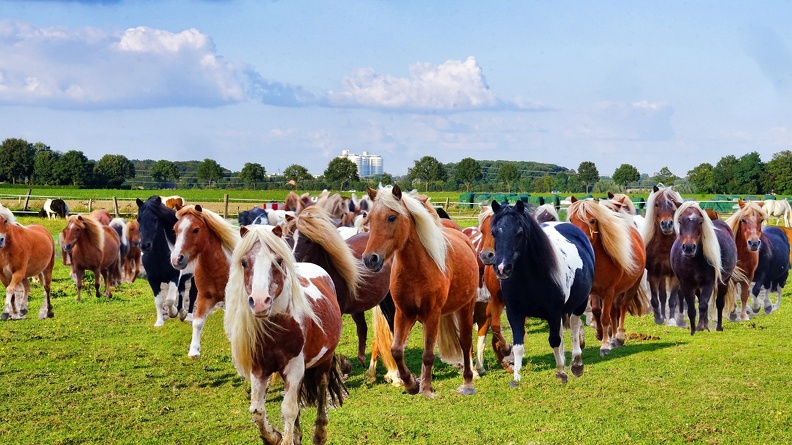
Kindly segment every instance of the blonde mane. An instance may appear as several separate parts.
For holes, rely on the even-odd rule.
[[[67,226],[73,222],[75,224],[85,231],[88,242],[100,250],[104,250],[104,237],[105,235],[103,225],[95,219],[88,216],[74,215],[68,217],[67,222]]]
[[[743,207],[739,207],[735,213],[725,220],[726,223],[732,230],[735,235],[736,236],[740,228],[741,221],[744,217],[753,213],[758,213],[762,218],[764,220],[768,218],[767,212],[757,202],[751,201],[744,202]]]
[[[329,254],[331,263],[335,266],[339,273],[347,284],[350,294],[353,299],[357,297],[359,289],[362,285],[364,280],[364,267],[362,262],[356,259],[352,251],[343,239],[327,213],[321,207],[313,206],[304,210],[296,219],[295,229],[303,235],[317,243]]]
[[[478,227],[480,228],[485,220],[489,217],[495,214],[490,206],[483,206],[480,211],[479,215],[478,216]]]
[[[683,203],[676,211],[674,217],[674,223],[675,229],[679,234],[679,218],[682,213],[691,208],[695,209],[700,217],[704,220],[701,226],[701,246],[703,254],[708,263],[714,268],[715,272],[716,283],[721,283],[721,277],[722,268],[721,259],[721,252],[720,247],[715,230],[717,230],[709,217],[696,201],[689,201]]]
[[[248,304],[248,294],[245,288],[244,271],[241,265],[242,257],[251,250],[256,243],[263,245],[256,256],[282,257],[282,270],[285,276],[284,292],[289,294],[274,297],[285,297],[289,299],[287,309],[292,317],[299,322],[308,318],[321,328],[321,322],[311,306],[301,286],[294,256],[286,243],[265,226],[253,225],[247,227],[248,231],[234,249],[230,265],[229,278],[226,288],[224,323],[226,334],[231,344],[232,355],[236,369],[244,378],[249,378],[252,368],[253,356],[260,335],[269,335],[279,328],[272,320],[272,315],[264,320],[256,319]],[[273,267],[277,267],[273,260]]]
[[[587,224],[589,220],[595,219],[599,227],[599,234],[603,249],[620,268],[633,272],[638,266],[633,253],[630,232],[632,226],[629,221],[605,206],[601,205],[596,201],[580,200],[571,205],[568,209],[568,222],[576,218]]]
[[[636,208],[633,202],[629,196],[621,193],[616,193],[618,194],[613,194],[613,197],[605,201],[613,201],[620,207],[620,211],[632,215],[637,215],[638,213]]]
[[[547,212],[550,215],[557,221],[561,221],[560,217],[553,204],[548,203],[538,206],[533,214],[538,215],[543,211]]]
[[[16,223],[16,219],[14,214],[7,208],[1,204],[0,205],[0,217],[1,217],[12,223]]]
[[[187,205],[178,210],[176,214],[177,218],[181,218],[185,215],[187,215],[202,219],[206,224],[220,239],[223,248],[230,254],[239,242],[240,238],[237,232],[231,224],[214,212],[205,208],[201,208],[201,212],[197,210],[194,205]]]
[[[407,218],[412,217],[417,235],[420,241],[441,272],[446,273],[447,239],[439,219],[436,214],[431,214],[422,201],[403,192],[400,200],[393,196],[393,190],[391,186],[378,188],[375,203],[379,203]]]
[[[665,199],[675,201],[682,203],[683,199],[680,194],[672,189],[672,185],[658,190],[649,195],[646,202],[646,212],[645,216],[646,224],[644,224],[641,234],[644,241],[645,246],[648,246],[649,242],[653,239],[656,233],[655,212],[655,204],[658,199]]]

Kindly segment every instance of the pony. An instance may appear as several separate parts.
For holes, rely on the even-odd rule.
[[[104,279],[104,294],[107,298],[111,298],[112,279],[120,275],[120,256],[119,239],[115,230],[89,216],[73,215],[67,218],[67,224],[63,231],[63,250],[69,253],[71,258],[71,267],[77,288],[77,301],[81,302],[81,291],[85,270],[93,271],[96,297],[100,297],[100,276]]]
[[[774,200],[763,200],[763,207],[768,216],[776,218],[776,224],[778,224],[782,218],[785,227],[792,227],[791,221],[792,219],[792,207],[790,207],[790,203],[786,199]]]
[[[68,205],[61,199],[51,199],[47,198],[45,202],[42,209],[37,216],[42,217],[46,217],[49,219],[57,219],[57,217],[64,218],[68,215],[69,209]]]
[[[139,224],[137,220],[134,220],[127,222],[127,230],[129,245],[129,249],[124,261],[124,280],[133,284],[140,272],[141,268],[141,257],[142,255],[140,247],[141,243],[140,228]]]
[[[258,217],[262,215],[267,215],[267,211],[255,205],[252,209],[248,210],[241,211],[238,216],[238,222],[240,226],[243,226],[253,224]]]
[[[317,411],[313,439],[314,443],[325,444],[328,420],[327,405],[341,406],[346,392],[335,351],[341,336],[341,312],[337,302],[332,279],[322,268],[310,263],[298,263],[286,243],[275,234],[262,226],[243,226],[240,230],[242,237],[232,254],[228,282],[225,289],[226,305],[224,320],[225,331],[230,342],[233,362],[239,374],[251,382],[249,410],[265,445],[301,443],[299,419],[301,405],[316,405]],[[283,433],[278,431],[269,423],[265,403],[270,377],[277,372],[286,383],[281,406]]]
[[[313,263],[324,269],[332,279],[335,286],[337,300],[342,314],[350,314],[355,323],[358,339],[357,360],[365,366],[365,351],[368,329],[365,318],[365,311],[373,308],[387,298],[386,308],[392,306],[389,290],[391,267],[387,264],[379,272],[370,272],[362,265],[361,258],[369,237],[367,233],[344,240],[341,236],[325,211],[317,206],[311,206],[299,214],[283,236],[292,249],[296,261]],[[386,380],[396,381],[398,373],[394,366],[386,376]],[[391,338],[388,334],[384,340],[381,336],[374,339],[380,344],[386,343],[390,346]],[[367,376],[370,381],[374,379],[374,369]],[[393,361],[386,358],[384,361],[386,365]],[[276,229],[276,234],[281,230]]]
[[[296,212],[298,209],[298,202],[300,201],[300,197],[294,191],[290,191],[284,201],[284,210]]]
[[[572,223],[587,235],[593,249],[596,261],[590,299],[592,308],[592,312],[596,325],[597,338],[601,340],[600,355],[603,356],[609,353],[612,347],[621,347],[626,339],[624,324],[627,312],[637,316],[644,315],[646,296],[641,285],[646,263],[646,253],[640,233],[630,220],[596,201],[573,199],[567,211],[568,222]]]
[[[239,235],[227,221],[217,214],[199,205],[188,205],[178,209],[176,213],[177,222],[173,226],[176,237],[170,256],[171,265],[181,271],[186,269],[190,263],[194,262],[194,280],[197,290],[192,326],[192,339],[187,356],[194,359],[200,356],[201,347],[200,338],[207,318],[225,299],[224,291],[228,280],[229,263],[232,252],[239,240]]]
[[[125,279],[124,272],[126,268],[126,258],[129,252],[130,247],[128,227],[126,221],[122,218],[113,218],[108,225],[115,230],[119,238],[119,244],[120,264],[118,276],[112,277],[115,285],[119,284]]]
[[[55,247],[53,237],[46,228],[40,225],[34,225],[24,226],[16,222],[16,218],[10,210],[0,204],[0,272],[0,279],[6,287],[6,295],[4,308],[0,318],[5,319],[20,319],[26,317],[30,285],[28,277],[38,277],[41,284],[44,289],[44,299],[38,315],[39,319],[52,318],[54,314],[50,298],[50,292],[52,280],[52,273],[55,262]],[[19,287],[23,289],[21,301],[16,296]]]
[[[594,278],[594,251],[586,235],[573,224],[560,222],[539,224],[530,215],[522,201],[518,201],[512,206],[492,201],[492,208],[494,212],[491,231],[494,238],[494,254],[492,266],[501,285],[507,316],[513,335],[512,351],[514,355],[513,380],[509,385],[516,387],[521,379],[520,372],[524,353],[525,317],[537,317],[547,320],[549,328],[549,345],[553,348],[556,365],[556,378],[564,384],[567,380],[563,339],[563,325],[568,316],[572,332],[572,354],[571,371],[575,377],[583,376],[583,367],[581,341],[582,335],[582,323],[580,317],[586,309]]]
[[[316,206],[323,208],[332,219],[340,221],[344,214],[347,210],[348,206],[345,206],[343,199],[338,193],[331,193],[325,189],[320,195],[316,202]]]
[[[637,209],[628,195],[619,193],[615,194],[608,192],[608,200],[599,200],[600,203],[610,208],[616,212],[629,215],[633,223],[640,232],[642,231],[646,221],[644,217],[639,214]]]
[[[93,219],[97,221],[103,225],[109,225],[112,220],[113,219],[111,215],[107,210],[103,209],[92,210],[88,216]]]
[[[671,266],[678,279],[680,299],[684,299],[687,305],[691,336],[697,331],[709,330],[708,310],[711,296],[716,292],[717,323],[716,330],[723,331],[722,320],[723,310],[729,298],[733,302],[733,286],[729,285],[733,273],[743,274],[736,267],[739,260],[734,236],[729,226],[721,220],[712,221],[696,201],[689,201],[682,204],[675,213],[674,224],[677,237],[671,249]],[[698,297],[699,322],[696,326],[695,298]]]
[[[534,213],[534,217],[538,223],[556,221],[560,221],[560,218],[555,208],[552,204],[543,204],[535,209]]]
[[[172,209],[177,210],[177,207],[183,207],[185,204],[185,199],[177,195],[173,195],[160,198],[165,206]]]
[[[755,281],[760,284],[765,292],[763,296],[767,299],[764,310],[766,314],[775,311],[780,307],[783,288],[788,277],[790,265],[786,260],[790,250],[789,239],[787,233],[782,227],[768,226],[763,229],[763,234],[767,237],[767,242],[771,247],[769,256],[760,250],[760,259],[755,276]],[[766,292],[775,292],[777,296],[776,304],[771,304]],[[755,312],[759,313],[758,302],[755,298],[754,303],[756,305]]]
[[[390,278],[390,288],[396,309],[394,317],[394,338],[391,351],[408,394],[421,392],[425,397],[433,398],[432,369],[434,362],[434,348],[443,315],[454,314],[444,320],[456,323],[459,329],[456,343],[462,351],[463,383],[456,391],[464,395],[475,394],[470,358],[472,342],[471,334],[478,283],[478,269],[473,246],[461,231],[443,227],[435,213],[430,213],[423,201],[402,193],[398,185],[375,190],[368,188],[368,194],[373,203],[369,216],[370,235],[363,256],[364,265],[373,271],[380,271],[388,261],[393,261]],[[417,320],[424,324],[424,342],[420,386],[404,362],[404,350],[409,333]]]
[[[676,209],[682,204],[683,200],[680,194],[672,189],[672,186],[661,188],[655,186],[646,203],[646,223],[641,232],[646,251],[646,262],[647,278],[651,292],[651,301],[655,324],[664,324],[666,319],[666,302],[670,290],[668,324],[672,326],[683,324],[681,309],[678,320],[675,313],[678,302],[676,292],[678,284],[671,266],[670,256],[671,248],[676,239],[676,235],[673,220]]]
[[[175,211],[163,204],[160,196],[153,195],[144,202],[138,198],[136,202],[138,207],[137,221],[139,225],[140,241],[140,249],[142,253],[142,264],[146,273],[146,278],[154,294],[155,307],[157,316],[154,326],[162,326],[166,319],[178,316],[183,321],[192,316],[197,289],[192,278],[192,271],[179,271],[172,267],[170,261],[170,247],[176,243],[176,236],[173,228],[177,220]],[[186,292],[189,300],[188,309],[184,309],[183,299]]]

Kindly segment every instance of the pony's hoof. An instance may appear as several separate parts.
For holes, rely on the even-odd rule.
[[[615,338],[613,339],[612,339],[610,344],[612,349],[620,348],[620,347],[624,346],[625,342],[623,339]]]
[[[700,324],[696,327],[696,331],[702,332],[705,331],[710,332],[710,329],[708,323],[703,323],[705,324]]]
[[[557,371],[556,375],[557,381],[558,379],[561,383],[566,384],[568,380],[568,376],[567,376],[566,372],[562,371]]]
[[[160,327],[164,325],[164,321],[159,321],[159,320],[155,322],[154,327]]]
[[[25,309],[20,310],[20,315],[23,319],[28,313],[28,310],[27,308]]]
[[[456,392],[462,395],[474,395],[475,393],[475,389],[471,386],[461,385],[463,386],[458,387]]]
[[[733,322],[737,322],[739,321],[739,317],[737,313],[735,312],[734,312],[729,315],[729,320]]]
[[[770,306],[766,306],[764,307],[764,311],[765,315],[768,315],[772,313],[774,309],[774,308],[771,304]]]
[[[574,377],[581,377],[584,373],[584,366],[582,363],[578,365],[574,364],[571,367],[571,371]]]
[[[422,394],[425,397],[429,399],[433,399],[437,398],[437,394],[431,391],[423,391]]]
[[[654,315],[654,322],[658,325],[662,325],[665,323],[665,319],[662,317],[658,315]]]
[[[510,383],[509,381],[509,386],[512,388],[517,388],[519,385],[519,381],[513,380]]]
[[[0,319],[4,320],[8,320],[9,318],[9,314],[6,312],[4,312],[0,315]]]
[[[182,322],[185,321],[185,320],[187,316],[188,315],[186,310],[182,310],[178,312],[178,317]]]
[[[601,347],[600,352],[600,357],[603,357],[607,355],[611,352],[611,349],[606,349],[608,348],[602,349]]]

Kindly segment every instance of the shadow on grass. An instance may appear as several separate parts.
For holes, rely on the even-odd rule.
[[[610,353],[603,357],[600,357],[599,342],[587,342],[587,347],[583,349],[583,360],[584,364],[592,364],[604,361],[612,361],[638,353],[651,352],[675,346],[678,343],[670,342],[657,342],[638,344],[632,344],[628,343],[620,348],[612,349]],[[548,347],[549,354],[533,355],[525,355],[523,367],[531,367],[538,370],[546,370],[555,369],[555,359],[549,344]],[[567,365],[569,365],[570,355],[570,350],[566,350],[566,357]],[[569,347],[572,345],[567,345],[568,341],[565,341],[565,347]]]

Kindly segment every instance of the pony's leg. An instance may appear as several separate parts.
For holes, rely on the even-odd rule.
[[[83,286],[84,273],[85,271],[81,269],[76,269],[78,270],[73,270],[73,274],[74,274],[73,278],[75,282],[77,289],[77,302],[81,302],[81,290]]]
[[[300,413],[299,398],[300,389],[305,372],[304,354],[300,354],[288,363],[284,369],[283,375],[284,383],[284,389],[283,400],[281,406],[281,416],[283,423],[283,435],[281,445],[293,445],[295,437],[295,422]]]
[[[456,320],[460,328],[459,344],[463,354],[463,383],[456,391],[463,395],[471,395],[475,394],[475,390],[473,386],[473,380],[474,374],[472,368],[472,338],[470,334],[472,330],[473,320],[474,303],[471,304],[461,309],[455,313]]]
[[[327,391],[329,383],[329,376],[330,370],[328,366],[328,370],[317,370],[318,376],[317,401],[316,405],[317,412],[314,426],[313,441],[314,444],[325,444],[327,437],[327,433],[326,429],[328,422],[328,400]],[[297,421],[299,424],[299,416]]]
[[[102,271],[99,269],[94,269],[93,272],[94,276],[94,280],[95,294],[96,298],[101,298],[101,294],[100,290],[102,277]],[[107,278],[105,275],[105,286],[107,286]]]
[[[615,317],[611,317],[616,327],[616,332],[614,336],[611,340],[611,347],[615,349],[624,345],[626,340],[626,331],[625,327],[626,315],[628,311],[627,304],[625,303],[613,308]]]
[[[159,292],[155,296],[155,306],[157,317],[154,326],[157,327],[162,326],[164,322],[167,317],[167,313],[165,307],[166,302],[168,294],[172,291],[175,287],[174,283],[160,283],[160,288]]]
[[[507,306],[506,310],[507,316],[511,329],[512,329],[513,341],[512,351],[514,356],[513,375],[513,381],[509,383],[511,387],[517,387],[521,379],[520,372],[524,355],[525,317],[511,310]]]
[[[493,334],[492,345],[495,351],[499,361],[508,374],[513,372],[512,366],[514,359],[512,353],[512,349],[508,342],[503,335],[501,321],[502,315],[505,305],[499,291],[492,295],[488,307],[489,317]]]
[[[690,286],[685,286],[686,288],[680,287],[678,293],[678,297],[680,301],[685,300],[689,308],[688,315],[690,323],[691,331],[691,335],[695,334],[696,313],[695,308],[695,301],[696,295],[692,289],[686,289]]]
[[[654,318],[655,323],[659,325],[665,324],[664,309],[661,311],[659,295],[660,297],[660,279],[653,277],[649,278],[648,276],[648,280],[650,287],[650,293],[651,297],[650,302],[652,307]]]
[[[399,376],[404,384],[405,390],[408,394],[417,394],[419,389],[415,378],[406,366],[404,359],[404,349],[407,341],[408,335],[415,323],[415,318],[412,316],[408,317],[401,311],[397,309],[394,319],[394,336],[391,349],[391,353],[397,365]]]
[[[698,300],[699,308],[699,317],[698,324],[694,327],[691,321],[691,332],[700,331],[710,331],[709,326],[708,309],[710,300],[716,290],[712,284],[709,284],[702,287]],[[688,313],[695,313],[695,306],[688,302]],[[722,298],[718,295],[716,295],[716,306],[717,304],[718,298]],[[720,288],[716,291],[720,294]],[[725,291],[723,293],[725,297]]]
[[[266,375],[261,378],[251,372],[251,401],[249,411],[252,415],[252,421],[258,426],[261,439],[265,445],[275,445],[279,443],[281,439],[281,434],[270,425],[265,407],[266,396],[270,380],[269,375]]]
[[[44,298],[38,315],[39,319],[51,318],[54,317],[50,294],[51,290],[52,272],[51,268],[50,270],[46,270],[40,274],[40,279],[42,286],[44,289]]]
[[[490,315],[488,310],[489,306],[488,302],[475,302],[473,320],[476,326],[477,333],[476,356],[476,375],[479,376],[485,374],[484,361],[484,350],[486,343],[486,335],[491,325]]]
[[[612,326],[612,316],[613,302],[614,298],[610,289],[606,291],[611,295],[603,296],[601,297],[602,307],[600,318],[598,322],[598,331],[601,327],[602,333],[600,352],[600,358],[610,353],[611,349],[611,338],[610,338]]]
[[[365,350],[367,342],[367,326],[365,318],[365,314],[361,312],[351,314],[351,317],[355,323],[356,327],[356,331],[358,339],[358,345],[357,358],[361,365],[365,367]]]
[[[739,283],[740,289],[740,298],[741,308],[739,316],[737,313],[737,309],[736,304],[729,317],[731,321],[735,322],[749,319],[747,312],[747,303],[748,299],[751,294],[750,287],[750,283],[746,281],[742,281]]]
[[[583,323],[579,316],[573,314],[570,316],[570,320],[572,335],[572,355],[571,368],[572,374],[576,377],[582,376],[584,372],[584,367],[582,359],[582,349],[580,340],[582,337]]]
[[[17,287],[15,291],[17,295],[17,301],[19,301],[19,308],[20,314],[23,318],[28,314],[30,287],[30,282],[29,278],[24,278],[21,282]]]
[[[423,331],[424,337],[424,347],[422,355],[422,367],[420,381],[420,387],[419,391],[427,398],[433,398],[437,395],[433,393],[432,380],[432,371],[435,358],[435,347],[440,327],[440,319],[441,315],[439,313],[432,314],[423,320],[424,327]],[[465,361],[463,366],[469,366],[469,361]],[[470,328],[467,332],[470,336]]]
[[[18,306],[15,293],[15,287],[10,289],[10,281],[9,283],[4,275],[2,280],[6,286],[6,294],[4,308],[2,313],[0,317],[3,320],[7,320],[10,318],[17,318],[18,310]]]
[[[780,307],[782,297],[782,293],[783,289],[780,285],[776,285],[775,289],[773,290],[776,292],[777,296],[777,300],[775,304],[772,304],[771,308],[771,312],[773,312],[779,309]],[[767,311],[767,307],[765,307],[765,311]]]
[[[770,299],[770,295],[771,291],[770,289],[763,289],[764,301],[764,311],[766,315],[767,315],[773,312],[774,308],[774,306]],[[773,290],[773,292],[778,292],[775,290]]]
[[[563,334],[563,325],[560,318],[553,317],[548,320],[549,330],[549,343],[553,351],[556,364],[556,378],[563,383],[567,383],[568,377],[564,369],[565,365],[565,356]]]
[[[717,312],[716,317],[716,331],[723,331],[722,321],[723,317],[723,310],[725,306],[726,295],[729,291],[729,284],[722,284],[718,286],[716,298],[716,308]]]
[[[213,311],[215,302],[209,298],[199,294],[196,303],[196,307],[195,316],[192,323],[192,338],[188,353],[188,357],[194,359],[199,358],[201,350],[201,345],[200,341],[203,328],[208,317]]]
[[[603,330],[603,320],[602,322],[603,303],[602,299],[599,295],[593,294],[589,294],[589,304],[591,308],[591,312],[593,317],[596,334],[596,338],[602,342],[605,337]]]
[[[761,301],[766,297],[766,293],[763,287],[759,286],[758,292],[754,289],[752,304],[750,306],[752,313],[751,315],[758,315],[761,310]]]

